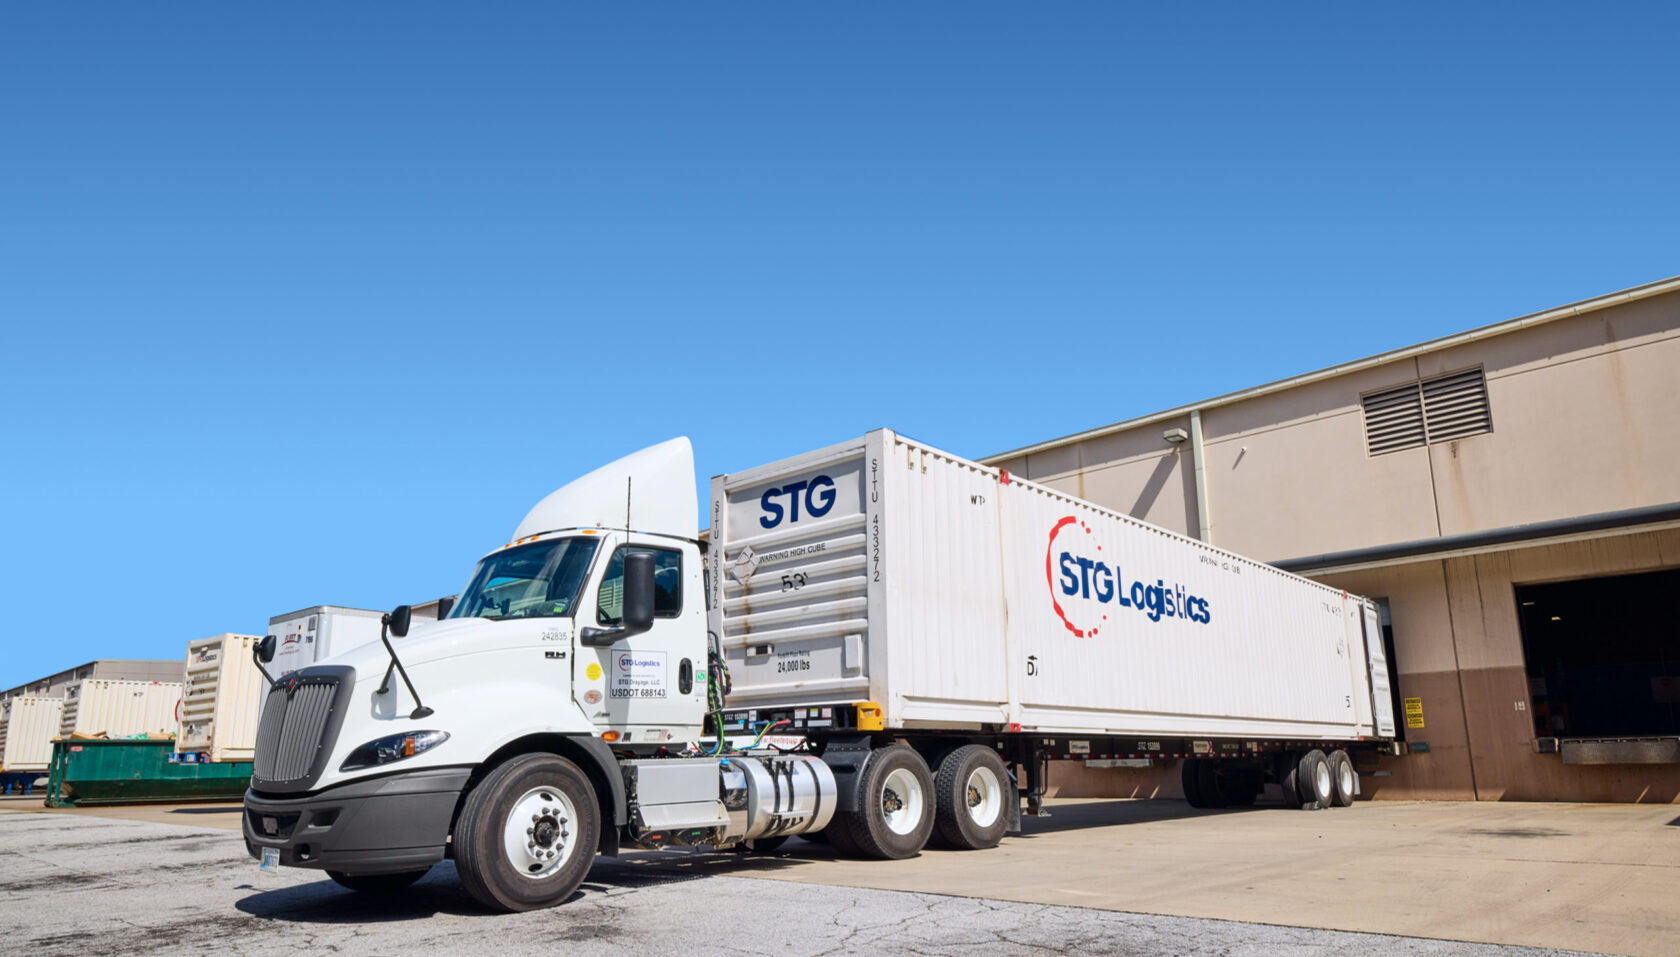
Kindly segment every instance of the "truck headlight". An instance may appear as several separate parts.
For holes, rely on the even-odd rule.
[[[388,764],[420,754],[433,748],[447,740],[450,735],[445,731],[425,730],[387,736],[366,743],[354,749],[341,765],[340,771],[349,771]]]

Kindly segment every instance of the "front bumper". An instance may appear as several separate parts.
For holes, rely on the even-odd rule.
[[[469,768],[433,768],[356,781],[297,797],[274,797],[247,790],[244,801],[243,830],[249,854],[260,859],[264,848],[277,848],[283,866],[327,869],[354,875],[390,873],[423,869],[444,860],[453,813],[471,773]]]

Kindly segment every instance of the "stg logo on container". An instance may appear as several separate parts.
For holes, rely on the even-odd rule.
[[[1201,625],[1211,622],[1211,609],[1207,599],[1188,593],[1182,585],[1167,586],[1159,577],[1152,585],[1143,580],[1125,580],[1119,563],[1109,564],[1113,556],[1105,556],[1090,527],[1075,516],[1065,516],[1050,529],[1046,558],[1046,575],[1052,606],[1066,628],[1077,637],[1096,637],[1109,619],[1109,609],[1135,609],[1154,623],[1164,618],[1181,618]]]
[[[833,507],[836,497],[835,483],[827,474],[820,474],[810,479],[793,482],[781,487],[768,489],[761,495],[761,506],[766,514],[759,518],[760,525],[766,529],[776,528],[785,517],[790,524],[799,521],[801,501],[803,497],[805,512],[811,518],[819,518],[827,514]],[[783,496],[787,499],[786,507],[776,499]]]

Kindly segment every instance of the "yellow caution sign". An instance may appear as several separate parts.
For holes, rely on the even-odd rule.
[[[1406,719],[1406,727],[1411,728],[1421,728],[1425,727],[1421,697],[1409,697],[1403,699],[1403,706]]]

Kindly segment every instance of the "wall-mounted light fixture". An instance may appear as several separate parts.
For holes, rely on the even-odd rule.
[[[1179,444],[1185,442],[1189,437],[1188,433],[1182,428],[1173,428],[1164,431],[1163,436],[1164,440],[1172,444]]]

